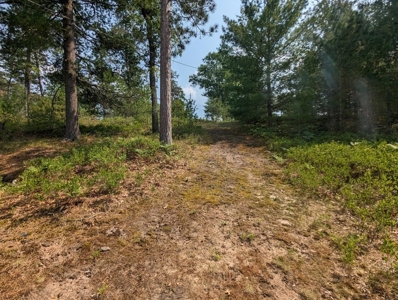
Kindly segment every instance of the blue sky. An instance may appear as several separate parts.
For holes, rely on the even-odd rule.
[[[204,57],[210,52],[216,51],[220,44],[220,36],[222,33],[221,27],[224,25],[223,20],[223,15],[236,20],[236,16],[240,14],[240,10],[241,0],[215,0],[216,4],[216,9],[214,13],[210,15],[209,25],[219,24],[219,31],[210,37],[208,36],[200,38],[194,38],[186,48],[182,56],[173,58],[174,62],[172,62],[172,69],[179,74],[178,83],[183,89],[187,97],[191,96],[196,102],[198,108],[197,112],[199,117],[204,117],[203,107],[208,98],[202,96],[203,91],[196,87],[192,87],[189,83],[189,76],[195,73],[195,68],[188,67],[177,63],[176,62],[179,62],[190,66],[197,67],[202,64]]]

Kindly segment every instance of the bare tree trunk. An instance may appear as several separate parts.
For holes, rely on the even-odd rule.
[[[149,81],[151,93],[152,111],[152,133],[159,133],[158,106],[157,94],[156,81],[156,46],[154,32],[151,17],[151,11],[146,10],[142,8],[142,14],[145,18],[147,30],[147,38],[149,46],[149,66],[148,64],[149,72]]]
[[[150,67],[149,65],[150,71],[149,70],[150,76],[150,86],[151,92],[152,112],[152,132],[155,133],[159,133],[159,129],[158,110],[158,102],[157,95],[155,67],[155,59],[154,59],[150,57]],[[153,59],[153,65],[151,62]],[[152,54],[149,55],[152,56]]]
[[[273,98],[272,100],[273,94],[271,82],[271,63],[270,59],[267,63],[266,78],[267,93],[266,97],[267,113],[267,122],[269,127],[272,127],[273,123],[273,119],[272,121],[273,115]]]
[[[25,117],[28,118],[29,118],[30,97],[31,91],[30,86],[31,88],[31,79],[30,75],[31,71],[31,50],[28,46],[27,52],[25,70],[24,75],[25,95],[26,99],[25,100]]]
[[[42,80],[41,76],[40,65],[37,53],[34,53],[36,66],[37,70],[38,82],[39,87],[41,96],[43,97],[44,96],[44,92]]]
[[[66,112],[66,139],[72,141],[77,140],[80,136],[80,132],[78,120],[78,109],[77,86],[76,80],[77,76],[75,64],[76,60],[76,54],[74,34],[73,0],[62,0],[63,10],[63,33],[64,37],[63,48],[64,52],[63,67],[65,86]]]
[[[12,77],[11,74],[7,83],[7,100],[10,100],[11,96],[11,89]]]
[[[172,134],[171,111],[171,37],[170,24],[171,4],[171,0],[161,0],[161,46],[160,69],[160,117],[160,141],[166,144],[172,144]]]

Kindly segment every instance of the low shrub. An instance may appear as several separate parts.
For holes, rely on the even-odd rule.
[[[385,234],[391,228],[397,226],[398,212],[398,187],[396,183],[398,176],[398,146],[384,142],[374,143],[364,142],[347,144],[335,142],[292,148],[287,153],[289,163],[287,169],[291,182],[305,191],[321,196],[334,197],[341,200],[344,205],[358,218],[362,229],[362,233],[371,239],[380,234]]]
[[[61,155],[54,158],[38,158],[31,160],[26,163],[26,169],[21,176],[21,180],[15,185],[8,186],[9,191],[15,193],[35,194],[37,199],[43,199],[47,197],[63,197],[72,198],[90,193],[110,193],[115,192],[124,178],[127,169],[125,165],[126,161],[139,158],[148,159],[155,157],[160,153],[172,154],[173,146],[164,146],[158,141],[149,137],[139,137],[137,138],[109,138],[90,144],[80,145]]]

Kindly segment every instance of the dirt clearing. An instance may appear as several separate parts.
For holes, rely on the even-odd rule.
[[[57,204],[45,203],[24,197],[4,196],[0,203],[0,299],[327,299],[398,299],[398,290],[389,288],[394,285],[396,277],[389,277],[387,271],[391,264],[368,249],[366,257],[360,258],[352,265],[341,262],[341,254],[333,244],[332,236],[352,225],[349,216],[343,214],[337,204],[329,201],[316,201],[303,198],[282,180],[283,174],[281,168],[259,141],[243,133],[233,124],[207,126],[204,142],[198,145],[180,144],[181,157],[161,162],[140,162],[129,166],[129,175],[116,195],[105,195],[98,197],[81,197],[72,203]]]

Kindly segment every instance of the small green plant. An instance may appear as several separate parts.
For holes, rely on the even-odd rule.
[[[100,255],[101,251],[100,250],[96,250],[92,252],[91,257],[93,260],[97,259]]]
[[[70,196],[72,198],[77,196],[80,195],[81,188],[80,183],[80,178],[76,176],[73,176],[65,185],[65,190],[69,197]]]
[[[343,255],[342,260],[347,263],[352,263],[360,252],[361,248],[361,245],[365,243],[367,239],[363,236],[358,235],[354,234],[351,234],[343,238],[339,237],[334,238],[334,241],[338,247],[342,252]]]
[[[394,256],[396,255],[398,250],[398,246],[396,242],[393,240],[392,240],[390,236],[386,236],[385,238],[384,236],[383,242],[380,248],[380,250],[384,253]]]
[[[242,233],[240,236],[240,240],[244,242],[251,242],[255,237],[255,235],[251,233]]]
[[[212,255],[212,259],[215,261],[218,261],[222,259],[222,254],[217,250],[215,250]]]
[[[135,177],[136,181],[136,183],[139,187],[143,182],[144,179],[142,175],[143,174],[137,173]]]
[[[109,287],[105,284],[102,284],[102,286],[98,288],[97,292],[97,296],[99,296],[103,295],[108,288]]]

